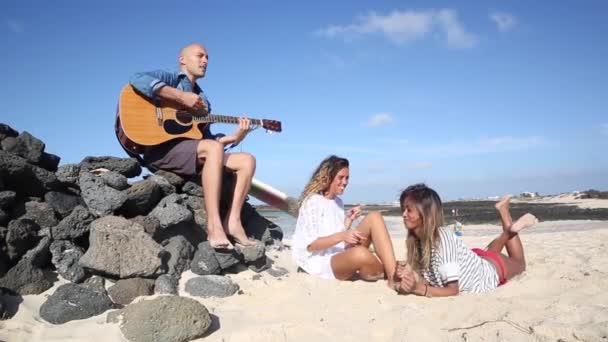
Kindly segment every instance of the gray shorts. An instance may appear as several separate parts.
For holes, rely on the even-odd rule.
[[[149,165],[155,168],[175,173],[181,176],[190,178],[199,174],[201,170],[202,166],[197,157],[197,147],[200,140],[184,139],[176,139],[157,146],[147,148],[144,154],[144,161]]]

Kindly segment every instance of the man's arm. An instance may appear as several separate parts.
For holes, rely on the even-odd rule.
[[[150,99],[154,99],[157,97],[174,102],[182,105],[189,109],[197,111],[207,107],[199,95],[189,92],[185,92],[176,88],[178,80],[175,74],[164,70],[156,70],[158,71],[142,72],[134,74],[130,79],[130,84],[136,89]]]
[[[168,85],[172,87],[176,86],[178,81],[176,76],[170,72],[162,70],[155,70],[157,71],[142,72],[136,73],[131,76],[129,83],[141,93],[150,99],[155,99],[159,90]]]

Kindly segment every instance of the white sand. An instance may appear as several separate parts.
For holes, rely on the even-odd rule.
[[[492,293],[480,295],[464,295],[448,298],[427,298],[397,295],[386,287],[384,282],[344,282],[320,280],[297,272],[288,251],[269,253],[276,265],[289,269],[290,275],[279,279],[262,272],[260,280],[253,280],[254,272],[246,271],[230,276],[239,283],[244,293],[223,299],[199,299],[216,318],[215,330],[203,340],[216,341],[345,341],[457,340],[556,341],[596,341],[606,339],[608,331],[608,221],[557,221],[541,223],[521,234],[529,266],[525,273]],[[44,299],[43,294],[38,296],[25,296],[15,317],[0,323],[0,341],[124,341],[118,325],[104,323],[106,314],[57,326],[42,321],[37,312]],[[469,247],[484,246],[500,230],[497,225],[464,226],[464,241]],[[404,233],[400,228],[400,218],[388,218],[398,257],[404,255]],[[183,283],[194,274],[184,273],[181,285],[183,291]],[[45,293],[52,293],[55,287]]]

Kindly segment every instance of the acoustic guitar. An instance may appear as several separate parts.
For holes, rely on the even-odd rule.
[[[126,150],[140,155],[145,147],[158,145],[171,140],[179,138],[202,139],[205,126],[211,123],[228,123],[237,124],[240,117],[214,114],[203,111],[199,113],[192,113],[176,103],[164,100],[152,101],[134,89],[131,85],[127,85],[122,90],[120,95],[115,129],[118,139]],[[262,119],[250,119],[251,124],[275,132],[282,132],[281,121]]]

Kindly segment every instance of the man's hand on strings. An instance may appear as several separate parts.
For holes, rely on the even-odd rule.
[[[192,110],[196,112],[204,111],[207,115],[207,105],[199,95],[194,93],[186,92],[182,92],[180,99],[181,104],[187,108]]]
[[[238,127],[235,131],[233,135],[234,139],[234,144],[237,144],[244,139],[247,134],[248,134],[251,127],[251,120],[245,117],[240,117],[238,120]]]

